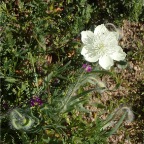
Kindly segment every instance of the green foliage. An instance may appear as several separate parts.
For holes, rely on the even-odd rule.
[[[144,8],[143,1],[144,0],[121,0],[123,1],[108,0],[94,1],[90,0],[90,4],[91,2],[93,5],[94,12],[92,18],[93,16],[93,22],[94,24],[103,23],[112,22],[112,24],[114,20],[118,25],[123,22],[121,20],[128,19],[131,21],[143,21],[143,17],[144,11],[143,6]]]
[[[111,117],[104,121],[96,117],[94,121],[89,123],[84,117],[90,114],[89,110],[85,109],[85,106],[88,102],[90,96],[89,93],[99,88],[90,89],[84,92],[84,87],[86,86],[90,79],[94,81],[92,84],[96,83],[97,77],[95,79],[93,74],[97,72],[94,71],[91,73],[86,73],[81,69],[75,73],[72,77],[72,81],[76,79],[78,80],[72,84],[71,83],[65,87],[61,90],[61,86],[57,86],[57,88],[52,90],[48,92],[47,88],[50,84],[51,80],[55,75],[55,73],[51,73],[50,75],[45,78],[45,84],[42,88],[42,92],[47,90],[47,93],[42,93],[42,97],[45,101],[42,106],[34,106],[28,109],[28,104],[26,110],[17,108],[10,111],[10,119],[6,114],[3,118],[3,123],[10,121],[11,127],[12,127],[11,131],[14,131],[16,129],[20,131],[20,133],[15,133],[11,134],[11,132],[6,130],[6,128],[2,127],[2,131],[7,131],[3,136],[3,141],[8,142],[5,138],[9,139],[9,136],[14,137],[14,141],[19,142],[15,138],[18,136],[21,142],[32,143],[33,140],[36,140],[38,144],[43,142],[56,143],[78,143],[76,142],[83,143],[106,143],[106,138],[115,132],[123,121],[125,117],[125,114],[120,120],[116,126],[112,131],[107,132],[107,130],[103,130],[104,126],[114,118]],[[70,63],[60,69],[62,73],[67,67]],[[23,85],[22,88],[25,89]]]
[[[48,75],[52,70],[57,71],[57,66],[55,65],[48,64],[47,59],[43,58],[48,55],[52,56],[52,62],[60,61],[60,60],[68,58],[65,54],[72,50],[75,46],[79,44],[73,37],[76,37],[88,22],[91,16],[90,15],[92,11],[91,7],[86,1],[76,2],[74,7],[70,7],[74,2],[69,1],[65,2],[61,1],[58,3],[54,1],[53,2],[39,1],[34,0],[30,1],[17,1],[12,1],[8,3],[7,1],[1,3],[0,9],[1,27],[1,42],[0,46],[1,54],[1,61],[2,65],[1,70],[1,74],[3,86],[3,91],[7,90],[8,93],[15,91],[12,95],[14,100],[16,96],[16,93],[15,83],[17,83],[17,89],[20,89],[22,83],[27,83],[27,89],[33,89],[33,83],[38,83],[39,76],[44,75]],[[56,74],[60,77],[59,73]],[[22,97],[27,97],[26,95]]]
[[[134,0],[130,3],[129,1],[130,4],[127,3],[127,5],[125,1],[124,5],[125,3],[126,7],[130,9],[129,19],[132,21],[139,21],[139,20],[143,21],[142,17],[143,19],[142,15],[144,12],[143,8],[144,4],[143,6],[143,0],[136,0],[138,1]]]

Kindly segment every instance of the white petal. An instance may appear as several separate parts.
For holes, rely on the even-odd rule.
[[[117,46],[118,45],[118,41],[114,33],[115,32],[111,32],[107,33],[107,34],[104,39],[103,42],[104,40],[105,45],[110,46],[110,47]]]
[[[99,25],[95,28],[94,33],[96,35],[103,35],[109,32],[107,28],[103,25],[105,24],[100,24],[102,25]]]
[[[105,55],[99,59],[99,63],[101,67],[107,70],[111,69],[109,68],[114,65],[113,58],[112,60],[109,56]]]
[[[86,46],[84,46],[81,51],[81,53],[84,57],[88,51],[86,48]]]
[[[87,49],[90,49],[88,47],[92,46],[90,45],[88,46],[84,46],[82,49],[81,53],[84,57],[86,61],[91,62],[97,62],[99,58],[99,55],[96,55],[92,57],[90,57],[90,54],[89,54]]]
[[[119,40],[120,35],[118,31],[116,32],[110,32],[114,34],[116,39]]]
[[[126,56],[126,55],[125,51],[124,53],[121,47],[119,46],[117,46],[117,50],[118,48],[120,49],[109,56],[112,58],[112,59],[117,61],[124,60]]]
[[[86,61],[91,62],[97,62],[99,58],[98,57],[97,55],[93,57],[88,57],[90,56],[86,55],[84,57]]]
[[[93,42],[94,37],[94,33],[90,31],[82,31],[81,34],[81,39],[84,44],[89,44]]]

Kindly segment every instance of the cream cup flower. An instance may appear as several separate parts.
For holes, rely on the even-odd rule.
[[[91,62],[95,62],[99,61],[100,66],[105,69],[107,70],[111,69],[109,68],[114,65],[114,60],[119,61],[124,60],[126,56],[126,54],[118,44],[118,33],[109,31],[104,25],[103,23],[95,28],[94,33],[90,31],[82,31],[81,34],[81,39],[84,45],[82,49],[81,53],[84,57],[86,61]]]

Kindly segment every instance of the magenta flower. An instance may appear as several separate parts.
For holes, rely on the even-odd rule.
[[[38,105],[41,106],[43,103],[41,99],[39,97],[35,96],[30,100],[30,103],[31,107]]]
[[[84,68],[84,70],[87,66],[87,64],[83,64],[82,68]]]
[[[85,64],[83,64],[82,68],[85,69],[86,72],[91,72],[92,68],[91,65]]]

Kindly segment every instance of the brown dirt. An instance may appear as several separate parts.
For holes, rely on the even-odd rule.
[[[101,103],[107,106],[112,109],[115,108],[119,107],[121,104],[125,105],[129,107],[133,110],[135,117],[134,121],[130,124],[123,123],[124,127],[118,131],[115,135],[113,135],[109,138],[108,143],[113,144],[144,144],[144,25],[141,23],[131,22],[124,20],[123,23],[122,30],[122,34],[123,36],[119,43],[120,45],[124,50],[127,54],[127,66],[125,69],[121,69],[117,67],[116,67],[111,71],[115,73],[116,73],[117,77],[119,77],[121,84],[119,88],[117,90],[113,91],[105,91],[105,92],[101,94]],[[109,90],[114,88],[116,83],[113,78],[110,77],[112,76],[104,76],[102,79],[106,84]],[[96,95],[95,99],[96,101],[98,100]],[[105,116],[102,117],[105,118]]]

